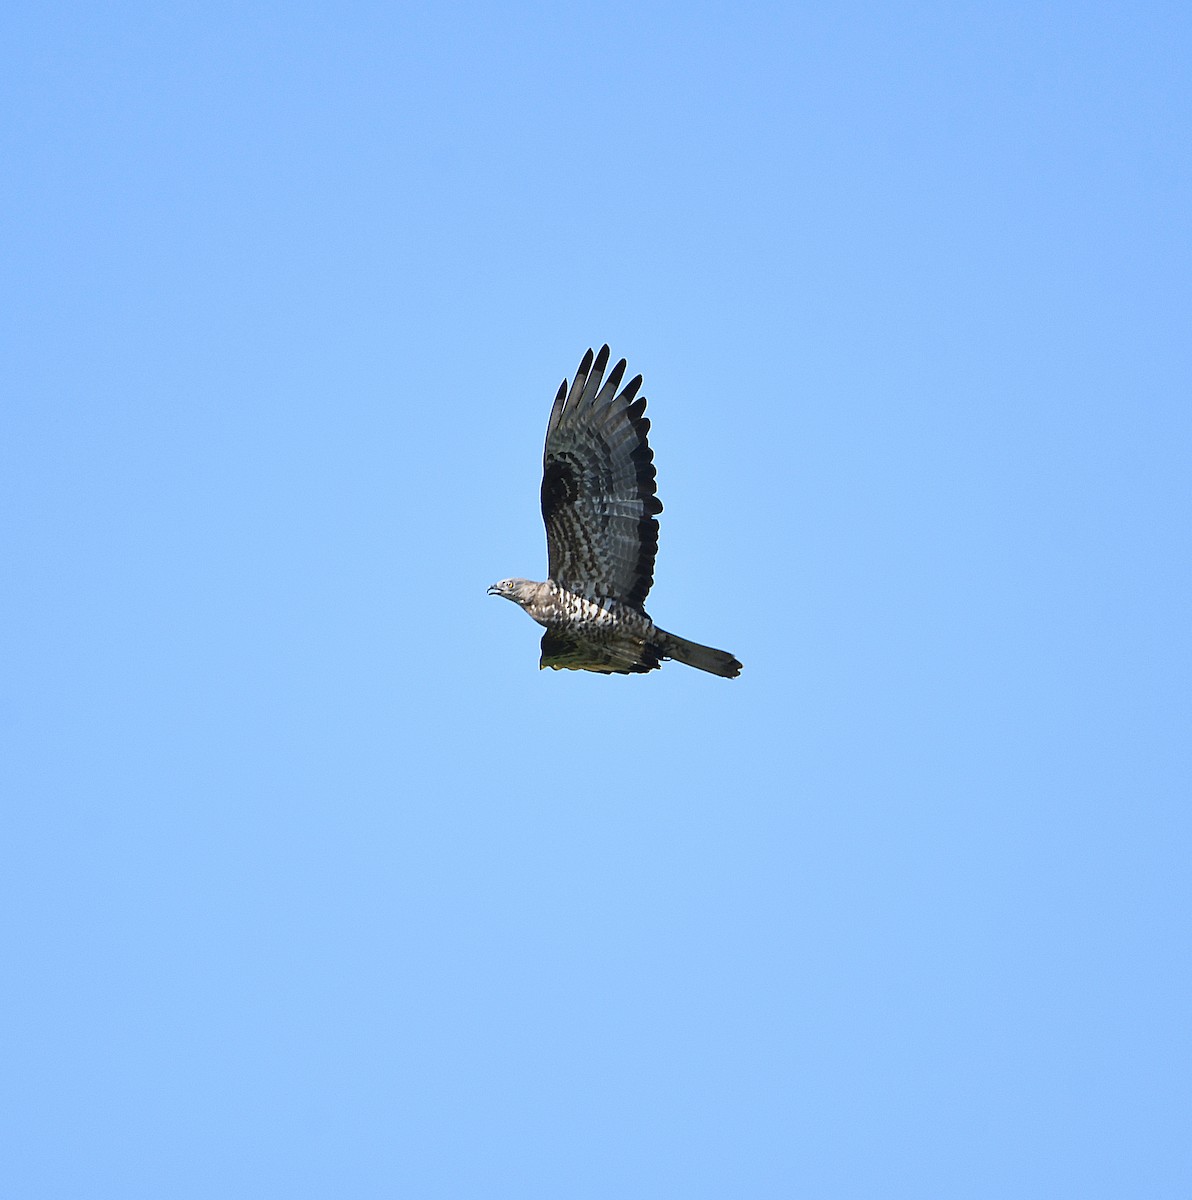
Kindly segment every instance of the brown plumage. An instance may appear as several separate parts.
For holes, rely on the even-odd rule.
[[[512,578],[493,585],[488,591],[515,601],[545,628],[540,666],[610,673],[642,673],[657,668],[667,657],[730,679],[740,673],[741,665],[732,655],[674,636],[656,627],[642,606],[652,585],[658,541],[656,474],[647,438],[650,422],[644,415],[646,398],[637,396],[643,380],[639,374],[619,391],[627,364],[622,358],[604,380],[610,350],[606,344],[594,358],[588,349],[569,388],[566,379],[558,390],[548,423],[541,494],[542,511],[547,533],[549,580],[540,584]]]

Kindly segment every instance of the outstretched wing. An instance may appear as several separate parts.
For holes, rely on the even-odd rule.
[[[549,628],[542,638],[540,668],[585,670],[602,673],[644,673],[661,666],[661,656],[658,648],[638,638],[625,637],[610,641],[594,642],[567,631]]]
[[[592,598],[610,597],[640,609],[652,585],[658,539],[656,474],[647,437],[650,422],[644,415],[645,397],[635,398],[643,380],[637,375],[617,394],[627,363],[621,359],[601,385],[610,349],[606,344],[595,358],[589,348],[569,389],[565,379],[556,397],[547,429],[541,499],[547,534],[550,578],[569,590]]]

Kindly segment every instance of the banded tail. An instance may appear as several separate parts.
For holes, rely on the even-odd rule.
[[[665,656],[695,668],[726,678],[736,678],[742,670],[742,664],[730,653],[702,645],[660,630],[655,642]]]

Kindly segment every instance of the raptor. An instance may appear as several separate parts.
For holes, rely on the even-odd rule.
[[[649,672],[670,658],[724,678],[736,678],[743,665],[731,654],[684,639],[658,628],[643,606],[652,584],[658,540],[656,473],[647,436],[650,427],[639,374],[621,389],[627,363],[622,358],[604,379],[610,353],[607,344],[594,357],[591,348],[584,355],[572,383],[562,382],[549,417],[540,501],[547,534],[549,578],[544,583],[509,577],[487,589],[518,604],[546,630],[542,638],[540,667],[624,674]]]

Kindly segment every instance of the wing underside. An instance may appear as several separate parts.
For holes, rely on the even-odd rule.
[[[657,647],[639,638],[625,636],[612,640],[593,641],[569,632],[548,629],[542,638],[540,668],[584,670],[608,674],[644,673],[661,666],[661,656]]]
[[[591,349],[585,354],[569,389],[566,380],[558,391],[547,427],[541,498],[548,545],[550,578],[575,592],[592,597],[611,597],[640,609],[651,587],[658,542],[656,475],[648,439],[649,421],[644,415],[646,399],[637,395],[642,381],[639,374],[618,392],[627,364],[621,359],[604,380],[610,350],[606,344],[594,358]]]

